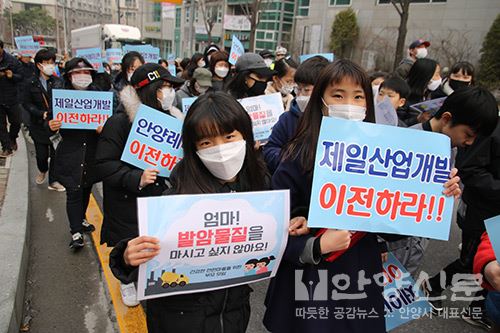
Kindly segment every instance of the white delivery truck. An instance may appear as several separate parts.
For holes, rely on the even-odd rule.
[[[72,53],[75,54],[76,49],[91,48],[99,47],[103,50],[111,48],[120,48],[126,44],[141,44],[141,31],[136,27],[117,24],[99,24],[77,29],[71,31],[71,45]]]

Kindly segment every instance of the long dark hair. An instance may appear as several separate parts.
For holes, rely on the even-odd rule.
[[[428,83],[432,78],[438,64],[435,60],[426,58],[421,59],[417,59],[411,68],[408,75],[407,81],[410,88],[410,93],[409,100],[413,102],[414,101],[420,101],[423,99],[426,92]]]
[[[195,53],[191,58],[189,64],[187,65],[186,72],[187,75],[184,77],[183,78],[187,80],[189,80],[191,79],[196,68],[198,68],[198,64],[197,64],[199,60],[204,58],[202,53]]]
[[[203,138],[223,135],[238,130],[246,142],[246,153],[243,166],[237,176],[241,191],[256,191],[265,189],[267,169],[263,160],[254,148],[255,143],[252,130],[252,123],[248,114],[234,97],[222,92],[213,92],[201,95],[190,108],[184,121],[182,131],[184,157],[177,165],[171,175],[171,179],[176,194],[214,193],[221,185],[220,180],[213,176],[201,161],[197,154],[196,143]]]
[[[248,87],[246,83],[247,77],[252,72],[248,70],[244,70],[235,74],[233,77],[228,80],[225,87],[225,91],[235,98],[238,99],[248,97]]]
[[[470,63],[466,61],[462,61],[456,63],[452,66],[448,75],[448,79],[451,74],[456,74],[461,71],[465,75],[469,75],[472,77],[471,84],[472,85],[476,84],[475,83],[475,70],[474,66]]]
[[[157,97],[157,91],[162,88],[165,81],[161,80],[157,80],[141,88],[136,90],[137,93],[142,104],[144,104],[150,107],[163,112],[161,104]]]
[[[301,165],[303,172],[307,173],[312,171],[314,166],[316,150],[324,108],[323,97],[325,91],[329,86],[340,83],[346,78],[350,79],[362,87],[365,95],[366,105],[366,115],[364,122],[375,123],[373,95],[371,86],[371,82],[366,72],[358,64],[346,59],[339,59],[328,65],[322,70],[311,95],[310,100],[299,122],[295,134],[284,150],[283,159],[296,159]]]

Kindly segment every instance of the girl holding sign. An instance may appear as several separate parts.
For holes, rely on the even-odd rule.
[[[162,107],[171,103],[175,95],[174,88],[184,81],[171,75],[167,69],[159,65],[150,63],[142,66],[137,69],[131,78],[131,85],[125,86],[120,93],[121,105],[115,114],[107,120],[98,143],[96,155],[98,173],[103,182],[103,210],[104,216],[101,234],[101,243],[106,243],[110,247],[115,246],[121,239],[134,237],[138,236],[137,207],[137,197],[158,196],[168,188],[165,178],[157,177],[159,170],[152,168],[143,170],[122,161],[121,157],[127,141],[136,114],[141,103],[162,112],[168,113],[174,117],[182,119],[182,114],[178,109],[175,113]],[[128,306],[138,305],[135,287],[131,284],[121,284],[121,291],[123,303]],[[150,75],[156,71],[158,75]],[[171,102],[165,102],[168,98]]]
[[[277,275],[271,282],[266,299],[267,310],[264,319],[264,324],[270,332],[350,332],[386,332],[384,316],[383,288],[372,278],[383,270],[376,234],[330,229],[322,229],[297,237],[290,237]],[[310,100],[300,121],[294,137],[284,149],[283,160],[272,177],[272,186],[276,189],[290,189],[291,217],[301,216],[307,218],[311,194],[313,170],[321,122],[324,116],[343,118],[355,121],[375,122],[372,87],[368,76],[360,66],[348,60],[338,60],[323,69],[314,87]],[[449,195],[460,193],[458,186],[458,176],[447,182],[445,193]],[[300,315],[301,309],[316,309],[313,317]],[[396,239],[402,236],[388,235],[384,238]]]
[[[250,117],[239,103],[233,98],[221,91],[201,96],[191,107],[185,119],[182,132],[184,157],[177,165],[171,175],[172,188],[168,194],[188,194],[260,191],[269,189],[270,182],[264,162],[254,147],[254,141]],[[147,323],[149,333],[170,332],[212,332],[241,333],[245,332],[250,316],[249,298],[251,290],[248,284],[219,290],[152,299],[147,301]],[[142,236],[129,240],[123,240],[115,247],[110,256],[110,266],[116,277],[125,283],[131,283],[137,276],[136,272],[139,265],[147,262],[159,254],[159,240],[152,237]],[[299,222],[291,227],[295,233],[305,232],[306,228]]]

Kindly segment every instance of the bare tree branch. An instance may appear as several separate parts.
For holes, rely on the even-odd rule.
[[[390,0],[391,3],[394,7],[400,16],[404,15],[403,14],[403,6],[401,2],[402,1]],[[402,7],[400,8],[399,6],[398,8],[398,4]]]

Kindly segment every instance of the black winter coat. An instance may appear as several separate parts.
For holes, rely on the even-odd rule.
[[[459,171],[459,175],[464,185],[464,190],[462,195],[462,199],[467,205],[466,215],[464,219],[459,220],[461,229],[468,232],[473,231],[481,232],[485,230],[484,220],[495,216],[500,215],[500,121],[495,130],[489,137],[477,138],[473,145],[469,147],[459,149],[456,160],[456,165]]]
[[[61,129],[60,132],[62,139],[56,150],[56,155],[55,172],[60,183],[68,189],[86,188],[90,187],[98,181],[97,175],[95,169],[95,156],[98,137],[98,133],[94,130]],[[64,81],[62,87],[54,86],[53,89],[60,88],[70,90],[74,90],[70,82]],[[99,91],[95,85],[91,84],[87,90]]]
[[[252,290],[247,284],[213,291],[158,298],[146,301],[148,333],[245,333],[250,317],[250,305],[249,300]],[[127,245],[128,240],[123,240],[111,251],[109,264],[114,276],[124,283],[130,283],[137,280],[138,269],[126,265],[123,259],[123,255]],[[222,185],[216,192],[220,193],[239,192],[240,188],[238,183]],[[171,177],[175,184],[175,169]],[[263,190],[270,189],[267,184]]]
[[[20,62],[15,58],[4,50],[3,55],[0,59],[0,70],[5,69],[10,69],[13,73],[13,77],[8,79],[6,75],[0,76],[0,105],[6,105],[10,106],[14,105],[18,103],[18,95],[17,91],[18,85],[21,85],[23,81],[22,70]]]
[[[45,144],[51,144],[49,137],[53,134],[48,127],[47,120],[42,119],[45,112],[51,113],[52,105],[52,88],[55,86],[61,86],[62,84],[61,79],[53,76],[47,80],[47,91],[40,82],[39,76],[34,75],[27,83],[24,90],[23,105],[30,115],[30,134],[34,141]]]
[[[109,246],[115,246],[121,239],[137,237],[138,233],[137,212],[137,197],[160,196],[168,187],[165,177],[158,177],[156,182],[139,190],[139,185],[143,170],[122,161],[121,157],[140,102],[132,87],[124,87],[122,103],[114,115],[107,120],[98,142],[96,156],[98,177],[103,180],[103,205],[104,217],[101,232],[101,243],[105,243]]]

